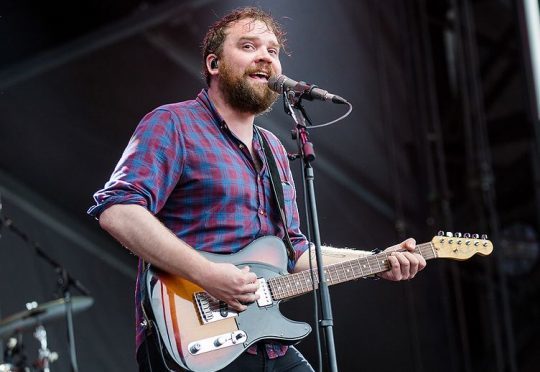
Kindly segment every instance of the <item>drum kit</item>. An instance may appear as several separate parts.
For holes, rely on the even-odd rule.
[[[0,372],[50,372],[50,364],[56,361],[59,357],[57,353],[48,349],[47,333],[44,325],[59,319],[64,318],[67,324],[70,365],[72,372],[78,372],[76,357],[73,323],[73,314],[86,310],[95,302],[85,287],[68,273],[66,269],[48,255],[39,245],[13,224],[11,220],[0,215],[0,230],[5,227],[19,237],[35,250],[36,255],[47,262],[58,275],[57,282],[61,298],[41,304],[33,301],[26,304],[26,310],[11,315],[0,320],[0,340],[5,340],[4,346],[3,359],[0,363]],[[33,337],[38,341],[37,359],[30,364],[24,350],[23,339],[23,332],[33,330]],[[71,288],[78,290],[83,295],[79,296],[71,296]],[[2,210],[2,201],[0,196],[0,213]]]
[[[38,305],[35,301],[26,304],[27,310],[16,313],[0,320],[0,338],[7,339],[4,352],[4,363],[0,365],[0,372],[18,372],[37,371],[50,372],[50,364],[58,359],[58,353],[48,350],[47,335],[44,324],[62,318],[66,316],[67,306],[65,299],[62,298]],[[29,367],[24,350],[22,339],[22,332],[34,329],[33,336],[38,342],[39,346],[37,359]],[[75,296],[70,299],[71,303],[72,312],[75,313],[88,309],[93,303],[93,299],[88,296]]]

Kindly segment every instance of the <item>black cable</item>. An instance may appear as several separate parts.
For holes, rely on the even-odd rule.
[[[336,123],[344,119],[348,116],[349,116],[352,111],[353,107],[351,103],[347,102],[346,103],[349,107],[347,112],[341,116],[336,119],[326,123],[314,125],[309,126],[310,129],[314,129],[328,126]]]

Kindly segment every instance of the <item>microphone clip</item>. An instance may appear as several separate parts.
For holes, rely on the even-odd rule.
[[[298,98],[299,103],[303,98],[310,101],[313,101],[313,98],[311,94],[312,90],[318,87],[314,84],[309,84],[303,81],[299,81],[295,86],[294,89],[294,93]]]

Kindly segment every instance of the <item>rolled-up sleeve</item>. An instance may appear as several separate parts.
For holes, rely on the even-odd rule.
[[[93,197],[96,204],[89,208],[88,213],[92,216],[98,218],[103,211],[114,204],[136,204],[144,207],[154,214],[158,213],[177,184],[180,178],[184,161],[184,149],[178,117],[167,110],[158,108],[145,116],[137,127],[114,171],[104,188],[96,192]]]

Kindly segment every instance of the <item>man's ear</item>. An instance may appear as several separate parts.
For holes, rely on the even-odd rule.
[[[206,58],[206,66],[208,71],[210,75],[214,76],[218,74],[218,59],[216,55],[214,54],[209,54]]]

